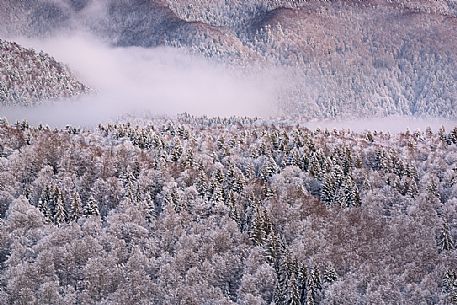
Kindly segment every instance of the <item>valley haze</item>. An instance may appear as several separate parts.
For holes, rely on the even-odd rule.
[[[279,73],[258,68],[259,73],[250,72],[247,68],[237,71],[232,67],[211,61],[200,56],[188,54],[181,50],[161,47],[149,49],[135,47],[123,48],[113,48],[89,35],[75,33],[46,40],[16,39],[24,46],[41,50],[53,55],[58,60],[70,66],[75,74],[93,89],[93,93],[66,101],[56,101],[50,104],[44,103],[28,109],[23,107],[7,107],[3,112],[13,120],[21,113],[31,121],[61,126],[66,122],[82,126],[94,125],[98,122],[133,114],[170,115],[185,112],[196,115],[223,116],[247,116],[270,117],[274,112],[274,103],[275,89],[281,81]]]

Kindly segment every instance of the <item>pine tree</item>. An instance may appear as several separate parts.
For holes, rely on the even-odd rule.
[[[206,195],[208,191],[208,179],[204,171],[203,170],[199,170],[194,184],[199,195],[203,197],[206,196]]]
[[[272,189],[271,185],[267,182],[265,182],[262,187],[262,188],[265,198],[270,198],[274,196],[275,195],[275,191]]]
[[[317,153],[312,153],[309,159],[309,165],[308,170],[310,175],[316,178],[320,179],[322,176],[322,170]]]
[[[418,189],[417,187],[416,180],[412,178],[407,178],[407,177],[402,179],[403,181],[403,183],[398,185],[400,193],[411,198],[415,198],[418,193]]]
[[[315,267],[313,268],[312,268],[308,274],[307,283],[307,295],[306,304],[316,304],[316,299],[320,290],[322,289],[321,284],[319,272]]]
[[[154,202],[151,197],[150,192],[146,193],[145,197],[143,201],[145,205],[146,209],[146,213],[145,217],[148,222],[152,222],[152,221],[156,216],[156,211]]]
[[[221,168],[217,168],[214,172],[212,177],[212,181],[214,185],[222,185],[224,182],[224,173]]]
[[[306,303],[307,291],[307,283],[308,271],[305,265],[304,264],[300,264],[298,271],[298,277],[300,294],[300,298],[301,304],[305,304]]]
[[[183,153],[183,148],[180,140],[178,139],[176,139],[173,143],[172,149],[171,152],[171,160],[175,162],[179,160]]]
[[[213,193],[211,197],[211,203],[212,201],[215,205],[216,204],[224,202],[224,194],[222,188],[218,185],[216,185],[213,189]]]
[[[75,191],[75,192],[72,193],[71,199],[71,203],[70,220],[75,221],[76,221],[80,218],[82,214],[82,210],[81,199],[79,193]]]
[[[446,136],[446,132],[444,126],[441,126],[438,132],[438,135],[441,141],[446,144],[447,141]]]
[[[449,269],[444,276],[443,281],[443,285],[446,291],[449,292],[453,290],[457,289],[457,274],[455,270]]]
[[[234,172],[234,175],[231,187],[234,192],[237,193],[241,193],[241,192],[244,188],[245,187],[246,179],[242,172],[242,171],[237,168]]]
[[[457,127],[455,127],[450,134],[449,137],[453,144],[457,144]]]
[[[299,151],[295,146],[288,154],[286,164],[292,166],[297,166],[301,168],[303,168],[303,166],[301,163],[302,158],[301,157]]]
[[[194,165],[194,156],[193,151],[192,149],[188,149],[184,155],[182,162],[183,166],[186,168],[192,168]]]
[[[60,224],[65,222],[68,220],[67,215],[67,213],[65,209],[63,195],[58,188],[57,190],[56,188],[56,193],[55,195],[56,199],[54,213],[54,223],[59,225]]]
[[[38,208],[42,213],[44,217],[46,222],[50,223],[53,219],[52,214],[53,214],[51,204],[52,206],[52,198],[50,189],[47,185],[44,190],[42,192],[38,202]]]
[[[251,225],[251,229],[250,236],[255,245],[260,245],[264,244],[267,240],[268,235],[270,234],[272,229],[270,221],[266,214],[266,212],[261,210],[259,206],[256,206],[255,213],[253,221]]]
[[[285,288],[285,280],[282,276],[278,276],[276,283],[274,294],[273,296],[274,302],[275,305],[287,305],[287,298]]]
[[[336,271],[334,267],[330,265],[327,265],[325,269],[324,268],[323,278],[327,283],[331,283],[337,280],[337,275]]]
[[[317,291],[318,290],[322,289],[321,284],[320,276],[319,271],[315,266],[314,268],[312,268],[309,274],[310,278],[308,279],[310,280],[309,283],[310,288]]]
[[[288,305],[289,297],[289,288],[288,284],[289,280],[289,275],[287,266],[288,264],[288,259],[285,255],[280,261],[279,267],[276,271],[276,275],[277,279],[274,294],[274,300],[275,304],[282,305]]]
[[[306,299],[306,305],[316,305],[315,297],[314,294],[313,290],[309,289],[308,288]]]
[[[299,285],[296,272],[292,272],[291,277],[289,280],[288,285],[289,283],[289,299],[288,304],[291,305],[299,305],[301,304],[300,299]]]
[[[375,169],[380,170],[389,170],[390,166],[390,162],[388,152],[387,152],[383,149],[378,149],[376,152],[376,158],[377,160]]]
[[[442,228],[438,237],[438,245],[440,252],[443,251],[449,251],[454,249],[454,242],[449,229],[448,225],[444,222]]]
[[[430,126],[427,126],[426,129],[425,134],[427,138],[431,138],[433,136],[433,132]]]
[[[247,179],[252,179],[256,176],[256,172],[253,164],[251,163],[253,162],[248,162],[245,168],[245,172],[244,174]]]
[[[87,217],[92,216],[99,216],[100,214],[97,201],[96,200],[93,195],[91,195],[84,206],[83,215]]]
[[[286,248],[284,243],[275,231],[273,230],[269,236],[267,237],[266,244],[266,256],[269,263],[273,266],[277,273],[278,272],[279,272],[281,260],[285,257],[286,252]]]
[[[269,178],[275,174],[279,172],[279,168],[277,164],[271,156],[268,156],[262,167],[260,173],[261,178],[265,181]]]
[[[333,174],[334,173],[327,173],[324,177],[324,179],[321,191],[321,198],[323,202],[329,204],[333,204],[335,200],[336,190],[337,186],[336,183],[336,179]]]
[[[429,198],[434,199],[440,199],[440,195],[438,191],[438,187],[436,183],[435,178],[431,178],[429,184],[428,184],[426,189],[428,194]]]
[[[443,279],[443,281],[444,291],[448,293],[448,298],[450,302],[451,303],[448,303],[453,305],[457,304],[457,274],[455,270],[453,270],[449,269],[446,273]]]
[[[344,198],[345,204],[343,205],[347,207],[354,206],[359,206],[361,203],[360,197],[357,185],[355,183],[350,175],[347,175],[345,179],[343,185],[344,190],[345,194],[345,200]]]

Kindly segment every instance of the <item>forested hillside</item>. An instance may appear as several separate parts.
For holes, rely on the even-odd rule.
[[[232,65],[235,69],[251,65],[271,65],[276,69],[285,69],[284,78],[277,81],[289,84],[280,89],[278,100],[284,113],[310,118],[363,117],[397,115],[456,118],[457,114],[457,35],[457,4],[453,0],[425,1],[416,0],[330,1],[253,0],[249,1],[158,0],[48,1],[27,1],[7,0],[0,8],[0,17],[8,21],[0,26],[0,33],[33,37],[52,37],[56,34],[78,30],[88,31],[118,47],[145,47],[172,46]]]
[[[345,119],[361,131],[365,123],[381,116],[384,131],[399,123],[398,115],[451,126],[457,117],[457,5],[455,0],[341,0],[337,1],[251,0],[3,0],[0,9],[0,305],[176,305],[180,304],[211,305],[311,305],[418,304],[457,305],[457,127],[395,133],[380,131],[355,132],[348,129],[310,129],[311,124],[334,124],[337,119]],[[93,82],[96,93],[69,105],[65,100],[91,91],[67,67],[42,51],[26,49],[11,41],[20,41],[39,50],[41,46],[60,59],[65,57],[77,65],[70,68]],[[268,118],[173,115],[188,110],[219,115],[226,109],[275,116]],[[67,126],[62,129],[20,121],[10,124],[4,115],[65,124],[70,120],[93,129]],[[35,107],[8,107],[34,105],[48,100],[63,102]],[[161,118],[160,113],[174,114]]]
[[[37,52],[32,49],[26,49],[13,42],[4,41],[0,39],[0,106],[11,105],[32,105],[47,100],[54,100],[60,98],[76,96],[88,92],[89,88],[80,82],[72,75],[67,67],[43,52]]]
[[[397,135],[380,132],[355,133],[348,130],[310,130],[297,125],[244,118],[199,118],[183,115],[173,120],[161,119],[100,125],[96,130],[81,130],[70,127],[60,130],[42,126],[30,127],[26,122],[10,125],[3,120],[0,125],[0,299],[5,304],[349,304],[457,304],[457,253],[455,249],[457,234],[457,129],[420,132],[406,131]]]

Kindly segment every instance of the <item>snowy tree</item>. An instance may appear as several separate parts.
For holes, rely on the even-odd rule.
[[[454,248],[454,242],[452,236],[450,235],[450,231],[448,225],[444,223],[439,233],[438,240],[438,246],[440,251],[446,251],[453,250]]]
[[[100,214],[98,204],[94,196],[92,195],[90,195],[83,208],[83,215],[87,217],[90,216],[99,216]]]

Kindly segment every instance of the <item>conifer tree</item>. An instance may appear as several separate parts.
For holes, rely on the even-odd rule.
[[[179,160],[183,153],[183,149],[181,141],[178,139],[176,139],[173,144],[171,152],[171,160],[175,162]]]
[[[326,283],[331,283],[337,280],[337,275],[336,271],[334,267],[330,265],[327,265],[324,270],[323,277],[324,281],[328,282]]]
[[[216,185],[213,189],[213,193],[211,197],[211,203],[212,201],[215,205],[216,204],[224,202],[224,194],[222,188],[218,185]]]
[[[438,238],[438,245],[440,252],[443,251],[449,251],[454,249],[454,242],[452,237],[450,233],[449,226],[445,223],[443,223],[443,225],[440,231]]]
[[[59,189],[58,188],[56,189],[55,200],[54,219],[54,223],[59,225],[60,224],[65,222],[68,220],[67,215],[64,204],[64,200],[63,195]]]
[[[300,299],[299,284],[296,272],[292,272],[291,276],[288,282],[289,287],[289,298],[288,305],[301,305]]]
[[[254,244],[256,245],[260,245],[264,242],[266,235],[264,231],[264,224],[263,213],[261,212],[259,207],[256,207],[255,212],[254,218],[252,223],[250,233],[250,237]]]
[[[307,292],[306,299],[306,303],[304,304],[309,305],[316,305],[315,297],[314,293],[312,289],[308,289]]]
[[[447,292],[449,301],[451,305],[457,304],[457,274],[455,270],[449,269],[446,273],[443,278],[443,281],[444,291]]]
[[[445,274],[443,280],[443,285],[447,292],[448,291],[449,292],[455,289],[457,289],[457,274],[455,270],[449,269]]]
[[[322,170],[317,153],[313,152],[310,157],[309,161],[309,165],[308,170],[310,175],[316,178],[320,179],[322,176]]]
[[[262,167],[260,173],[261,178],[265,181],[270,177],[279,172],[279,168],[277,164],[271,156],[268,156]]]
[[[71,204],[70,209],[71,207],[70,214],[70,220],[75,221],[76,221],[81,217],[82,213],[82,209],[81,200],[80,196],[78,192],[74,191],[71,196]]]
[[[428,184],[426,189],[428,194],[429,198],[434,199],[440,199],[440,195],[438,191],[438,187],[434,178],[431,178],[429,184]]]
[[[337,185],[336,184],[336,179],[333,173],[327,173],[324,177],[324,179],[321,191],[321,198],[324,203],[330,204],[334,203]]]
[[[97,201],[96,200],[93,195],[90,195],[90,196],[86,203],[84,207],[83,214],[83,215],[87,217],[92,216],[99,216],[100,214]]]
[[[418,193],[418,190],[417,186],[416,181],[415,179],[408,179],[406,180],[405,181],[404,187],[405,191],[405,195],[406,195],[412,198],[415,198]]]
[[[52,222],[52,218],[53,213],[52,208],[52,198],[50,189],[47,185],[42,192],[38,202],[38,208],[42,213],[44,216],[46,222]]]
[[[277,305],[287,305],[287,298],[285,286],[285,280],[282,276],[278,276],[276,283],[273,299],[274,299],[274,304]]]
[[[146,214],[145,217],[148,222],[151,222],[156,216],[156,211],[154,201],[153,201],[149,192],[147,192],[143,201],[146,210]]]

